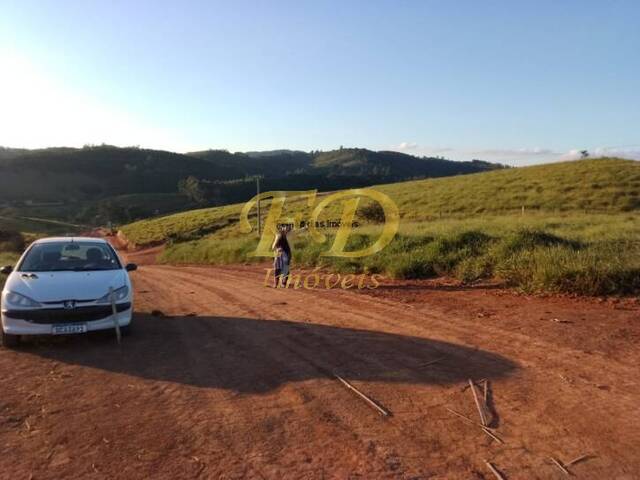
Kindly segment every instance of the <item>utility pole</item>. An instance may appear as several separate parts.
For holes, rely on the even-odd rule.
[[[260,177],[256,175],[257,200],[257,223],[258,237],[261,237],[261,219],[260,198]]]

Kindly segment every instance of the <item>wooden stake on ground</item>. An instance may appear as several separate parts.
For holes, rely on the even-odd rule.
[[[340,381],[343,385],[355,393],[372,407],[378,411],[381,415],[386,416],[390,416],[391,412],[384,408],[372,399],[360,391],[352,385],[347,381],[338,375],[334,373],[334,377]]]
[[[445,407],[445,409],[463,419],[469,423],[470,423],[477,426],[482,426],[476,422],[472,421],[471,419],[460,413],[454,410],[447,407]]]
[[[561,464],[558,460],[553,457],[549,457],[552,462],[566,475],[571,477],[571,473],[565,468],[565,466]]]
[[[500,444],[504,444],[504,441],[500,438],[497,436],[486,427],[481,427],[484,433],[485,433]]]
[[[566,467],[569,467],[580,462],[589,458],[593,455],[590,454],[584,454],[566,463],[565,464]]]
[[[498,471],[492,463],[486,460],[485,459],[485,463],[494,475],[498,480],[506,480],[502,474]]]
[[[115,297],[113,287],[109,287],[109,296],[112,308],[112,315],[116,333],[117,343],[120,344],[121,342],[121,333],[117,316],[117,309],[115,301]]]
[[[488,399],[488,384],[489,382],[486,378],[484,381],[483,392],[483,396],[485,404],[486,405],[487,405]]]
[[[482,426],[487,426],[487,420],[482,406],[478,397],[478,395],[474,385],[471,379],[468,380],[474,399],[480,418]]]
[[[489,428],[484,426],[479,423],[475,422],[469,418],[462,414],[452,409],[445,407],[445,409],[457,416],[461,418],[472,425],[480,427],[483,431],[486,434],[499,443],[504,444],[505,442],[491,431]]]
[[[477,385],[483,382],[487,379],[482,378],[473,383]],[[461,391],[465,391],[469,388],[469,384],[467,384],[463,386]]]

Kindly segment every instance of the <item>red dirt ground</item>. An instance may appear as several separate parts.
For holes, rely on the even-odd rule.
[[[452,282],[392,282],[370,291],[272,289],[263,286],[264,270],[259,267],[172,267],[153,264],[153,251],[130,256],[144,265],[132,275],[136,292],[135,332],[118,347],[111,332],[95,335],[31,339],[16,351],[0,349],[0,477],[10,479],[110,478],[313,479],[493,479],[485,460],[492,462],[507,479],[543,479],[566,478],[549,456],[565,463],[587,453],[590,457],[569,467],[577,478],[630,480],[640,477],[639,304],[631,299],[620,301],[523,296],[492,286],[463,287]],[[489,405],[494,417],[491,426],[504,445],[446,409],[453,409],[477,422],[478,416],[467,379],[490,379]],[[335,379],[340,375],[393,414],[386,418]]]

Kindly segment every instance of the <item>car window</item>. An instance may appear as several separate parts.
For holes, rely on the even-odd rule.
[[[38,272],[55,271],[83,271],[112,270],[121,268],[120,264],[111,247],[107,244],[87,242],[53,242],[33,245],[28,251],[18,268],[18,271]]]

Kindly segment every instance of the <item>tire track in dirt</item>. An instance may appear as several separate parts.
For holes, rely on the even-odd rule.
[[[412,401],[410,407],[405,407],[406,400],[415,397],[415,389],[412,384],[404,388],[400,387],[394,387],[395,392],[384,388],[374,395],[387,406],[392,406],[392,410],[397,411],[409,411],[415,408],[415,405]],[[395,417],[392,421],[396,426],[395,430],[397,435],[397,439],[389,439],[388,444],[402,443],[402,437],[413,438],[414,445],[408,455],[418,459],[424,449],[423,442],[437,442],[437,438],[426,436],[422,438],[413,434],[413,430],[411,421],[406,422]],[[255,285],[248,286],[242,285],[238,285],[237,279],[231,278],[223,273],[216,272],[216,277],[226,277],[223,285],[237,285],[232,291],[226,291],[229,296],[237,295],[233,300],[236,305],[251,300],[263,301],[263,305],[270,305],[257,295],[251,295],[247,292],[252,292],[256,291]],[[195,282],[193,278],[195,269],[189,268],[189,273],[188,277],[190,281],[211,292],[211,287],[206,281],[209,277],[208,273],[199,271],[195,276],[203,278],[204,282]],[[359,432],[361,436],[371,439],[389,437],[389,425],[382,431],[369,432],[363,431]],[[305,350],[308,354],[314,354],[322,356],[322,350],[318,344],[312,345],[307,341],[302,342],[298,341],[297,347],[305,346]],[[308,309],[300,308],[296,308],[296,304],[292,302],[287,302],[288,310],[294,310],[298,318],[307,316]],[[375,368],[381,371],[388,370],[389,365],[385,365],[382,361],[376,361],[375,356],[366,359],[369,364],[375,364]],[[330,310],[325,306],[318,305],[318,302],[327,304],[334,307],[336,303],[328,303],[326,299],[318,299],[315,305],[316,309],[325,311]],[[392,452],[388,457],[393,458],[396,466],[400,466],[400,455],[396,454]],[[403,357],[403,351],[394,351],[392,360],[397,361]],[[346,364],[353,361],[362,361],[363,357],[355,358],[353,356],[339,363]],[[336,365],[335,357],[336,349],[331,349],[333,360],[331,363],[324,361],[324,365],[331,364]],[[267,289],[263,289],[269,292],[273,292],[279,295],[285,294],[290,295],[293,293],[282,291],[278,291]],[[292,295],[311,295],[309,292],[301,291],[297,291]],[[378,391],[373,386],[369,385],[364,388],[372,392]],[[404,444],[405,455],[402,456],[406,458],[408,448],[405,440]],[[372,416],[365,406],[363,415]],[[441,405],[445,402],[441,399],[436,401],[436,405]],[[446,424],[451,419],[444,419],[439,422]],[[367,317],[357,314],[357,316],[366,321]],[[224,289],[228,287],[215,286],[216,291],[220,288]],[[413,361],[411,366],[414,367],[419,362]],[[348,396],[345,401],[354,402]],[[400,367],[406,369],[408,366],[400,364]],[[434,407],[432,399],[430,408]],[[403,394],[402,390],[407,390],[406,394]],[[433,354],[428,359],[434,359]],[[449,374],[443,371],[445,377]],[[422,420],[414,417],[412,420]],[[237,292],[243,292],[239,296]],[[367,326],[371,327],[371,321]],[[337,386],[338,390],[343,387]],[[392,393],[393,398],[389,398]],[[352,424],[357,426],[357,422]],[[429,398],[433,398],[432,394]],[[358,408],[362,408],[361,404]],[[339,370],[335,368],[332,370]]]
[[[342,395],[348,403],[354,401],[348,392],[344,391],[343,387],[335,383],[328,371],[339,371],[335,368],[326,368],[330,363],[325,359],[319,362],[324,365],[320,367],[317,361],[310,361],[298,351],[300,347],[304,347],[307,353],[318,352],[319,349],[317,343],[313,344],[309,341],[303,342],[298,341],[296,345],[290,343],[283,339],[278,339],[278,343],[285,347],[289,352],[295,352],[297,356],[303,358],[309,363],[321,371],[323,375],[332,380],[331,384],[338,394]],[[399,420],[389,420],[389,422],[394,423],[398,434],[408,437],[412,436],[411,429],[406,426],[398,425]],[[219,289],[211,287],[203,283],[193,281],[193,272],[190,268],[189,273],[190,285],[196,285],[210,292],[215,292],[219,293]],[[371,419],[372,415],[371,411],[367,408],[362,408],[362,405],[356,404],[355,410],[361,412],[367,419]],[[351,356],[348,360],[342,360],[345,364],[355,360],[360,361],[363,359]],[[389,456],[399,457],[400,456],[390,451]],[[240,300],[236,297],[233,301],[237,304]],[[231,299],[232,292],[228,292],[228,299]],[[322,340],[316,334],[316,340]],[[379,365],[380,369],[384,369],[384,365]],[[414,438],[414,441],[421,441],[417,438]],[[203,277],[199,273],[197,276]],[[326,411],[321,414],[326,415]],[[331,413],[335,416],[336,412]],[[345,352],[341,352],[344,356]],[[312,333],[310,336],[314,336]],[[371,435],[368,436],[373,438]]]

